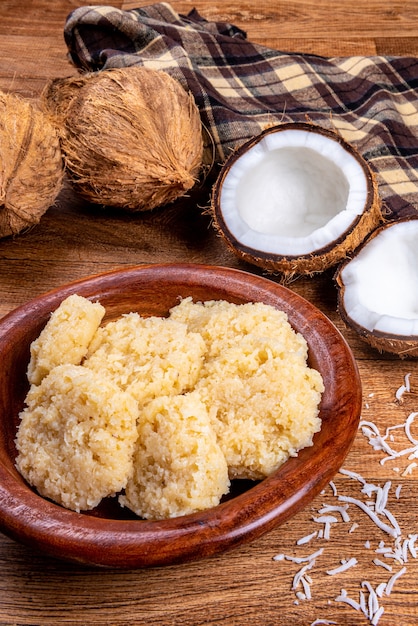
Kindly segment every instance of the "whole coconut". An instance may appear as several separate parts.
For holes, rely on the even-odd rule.
[[[201,170],[203,147],[201,118],[193,97],[184,90],[180,83],[164,72],[136,66],[125,68],[106,70],[79,78],[60,79],[49,86],[45,93],[51,111],[61,126],[61,144],[69,176],[77,191],[90,202],[136,211],[148,210],[172,202],[193,187]]]
[[[31,102],[20,98],[13,94],[0,92],[0,237],[18,234],[38,223],[41,217],[54,202],[62,186],[63,166],[59,139],[55,128],[46,115]]]

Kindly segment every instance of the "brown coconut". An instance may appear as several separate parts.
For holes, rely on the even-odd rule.
[[[37,224],[43,215],[54,202],[62,186],[63,170],[62,158],[58,135],[53,125],[42,111],[29,101],[24,100],[13,94],[0,92],[0,237],[17,234]]]
[[[336,265],[360,244],[382,219],[380,199],[376,179],[368,164],[353,146],[344,140],[337,132],[309,123],[296,123],[290,122],[268,128],[255,137],[246,142],[230,155],[222,167],[213,189],[211,208],[215,228],[231,250],[241,259],[273,273],[281,274],[284,283],[300,275],[311,275],[322,272]],[[340,161],[350,160],[356,164],[363,186],[363,204],[357,215],[354,211],[351,221],[335,235],[325,239],[301,252],[297,250],[302,233],[297,232],[290,237],[285,236],[286,251],[282,249],[280,241],[282,224],[277,222],[278,236],[268,227],[260,233],[252,227],[251,220],[262,214],[266,204],[276,202],[277,215],[281,212],[280,187],[286,187],[288,179],[292,179],[297,196],[299,186],[304,188],[303,179],[308,151],[313,165],[323,160],[317,174],[312,174],[304,190],[307,205],[316,187],[320,188],[326,178],[337,188],[344,184],[345,174],[339,172],[333,161],[335,153],[344,153]],[[287,140],[290,147],[288,154],[293,166],[284,159],[274,171],[268,162],[261,161],[265,155],[282,152],[288,147]],[[281,176],[280,183],[272,186],[273,193],[269,194],[270,179],[274,179],[284,165],[287,169]],[[281,215],[283,226],[291,217],[295,206],[290,200],[287,214]],[[246,216],[240,214],[240,202],[247,203]],[[246,185],[246,190],[239,195],[233,186]],[[270,250],[264,247],[263,239],[269,239]],[[304,155],[298,163],[297,152]],[[256,154],[252,171],[252,153]],[[258,187],[258,191],[253,194],[251,187]],[[315,141],[319,141],[319,150],[315,148]],[[247,222],[249,211],[253,214]],[[246,163],[241,172],[241,163]],[[304,137],[301,141],[293,137]]]
[[[193,96],[184,90],[180,83],[164,72],[140,67],[130,67],[103,71],[74,79],[56,81],[47,88],[44,96],[58,123],[62,125],[61,142],[68,174],[77,191],[90,202],[136,211],[148,210],[171,202],[182,196],[195,185],[201,168],[203,148],[201,119]]]
[[[69,107],[76,96],[80,88],[85,85],[90,74],[84,74],[86,75],[51,79],[47,84],[41,95],[41,101],[43,106],[51,115],[59,131],[62,131],[67,113]]]

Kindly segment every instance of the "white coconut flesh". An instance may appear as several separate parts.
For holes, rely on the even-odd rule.
[[[371,240],[366,243],[352,259],[343,266],[340,272],[339,282],[344,288],[343,305],[347,318],[367,331],[382,334],[409,337],[418,336],[418,218],[392,224],[381,229]]]
[[[266,134],[233,162],[223,180],[219,200],[225,226],[236,240],[245,247],[277,255],[289,256],[306,255],[328,246],[334,241],[338,241],[365,210],[367,203],[369,183],[366,171],[357,158],[338,141],[324,134],[310,130],[289,129]]]

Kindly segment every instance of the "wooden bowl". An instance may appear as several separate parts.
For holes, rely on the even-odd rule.
[[[73,283],[36,298],[5,316],[0,322],[0,474],[0,529],[11,538],[54,557],[90,565],[129,568],[174,564],[210,556],[252,540],[287,520],[311,501],[340,468],[357,431],[361,405],[361,386],[358,371],[350,349],[339,332],[324,314],[300,296],[268,279],[232,269],[188,264],[144,266],[95,276]],[[26,377],[30,344],[39,334],[54,309],[73,292],[101,302],[107,310],[107,320],[126,312],[137,311],[142,314],[162,316],[183,297],[191,296],[196,300],[223,299],[236,303],[255,301],[267,303],[285,311],[293,328],[303,334],[309,344],[309,363],[323,374],[325,388],[320,409],[322,428],[314,437],[314,445],[304,449],[265,480],[255,483],[235,481],[231,496],[219,505],[203,512],[162,521],[145,521],[129,515],[115,504],[106,504],[87,514],[73,512],[43,498],[28,486],[15,467],[15,438],[18,420],[28,388]]]

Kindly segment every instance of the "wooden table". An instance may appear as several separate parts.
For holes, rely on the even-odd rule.
[[[325,526],[315,520],[323,504],[336,505],[336,494],[360,498],[361,483],[339,473],[331,486],[295,518],[251,544],[206,561],[157,569],[130,571],[95,570],[52,560],[0,535],[0,624],[148,624],[195,626],[205,624],[280,626],[289,623],[306,626],[319,619],[340,625],[368,624],[370,620],[346,604],[334,601],[344,588],[356,602],[362,589],[367,600],[369,591],[360,585],[366,581],[374,588],[400,570],[405,572],[395,583],[391,594],[378,599],[385,611],[378,624],[385,626],[418,624],[418,563],[410,550],[406,564],[375,553],[381,541],[393,549],[394,541],[354,504],[349,507],[350,520],[332,524],[330,540],[315,538],[303,545],[296,542]],[[258,271],[238,262],[211,230],[208,219],[194,207],[177,205],[146,216],[128,217],[89,208],[67,188],[35,229],[14,239],[0,240],[0,316],[33,297],[54,287],[91,274],[143,263],[193,261]],[[418,5],[415,0],[346,0],[337,4],[326,0],[240,0],[210,1],[174,0],[171,5],[182,14],[196,7],[207,20],[228,20],[246,30],[250,39],[278,49],[333,55],[418,54]],[[40,93],[47,79],[77,73],[68,63],[62,34],[64,19],[71,10],[86,2],[69,0],[2,0],[0,7],[0,88],[34,98]],[[416,362],[379,356],[344,327],[336,311],[336,294],[330,272],[323,276],[294,282],[290,287],[320,308],[345,335],[358,361],[364,392],[363,419],[375,421],[382,433],[390,425],[402,424],[410,413],[418,410],[418,370]],[[362,474],[368,482],[382,486],[391,480],[388,506],[402,528],[402,540],[418,532],[418,467],[405,474],[408,458],[380,463],[385,455],[374,450],[360,430],[343,468]],[[311,598],[297,597],[304,587],[292,588],[293,578],[303,565],[287,559],[273,560],[274,555],[307,556],[323,548],[309,573]],[[333,577],[326,572],[355,556],[357,565]],[[411,388],[398,403],[395,394],[409,372]],[[134,8],[138,2],[103,2],[122,8]],[[400,445],[407,446],[403,430],[393,431]],[[392,571],[372,562],[377,558],[391,565]]]

